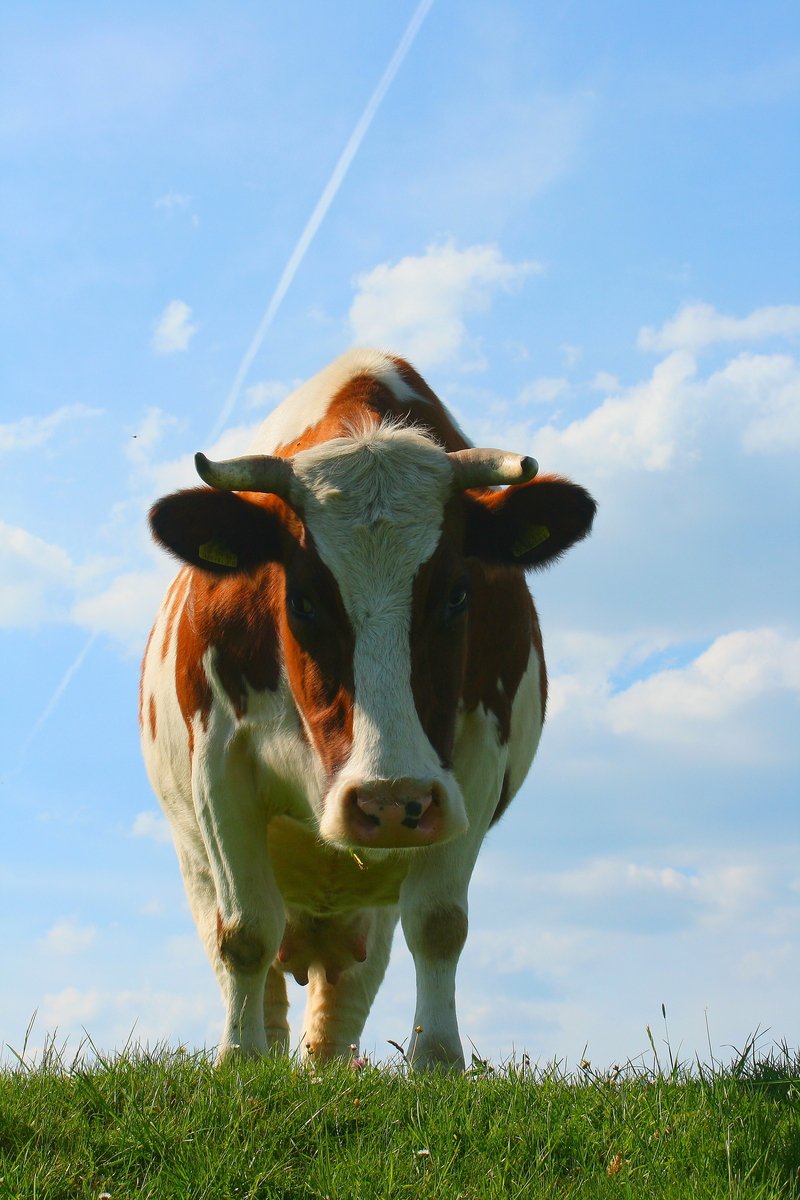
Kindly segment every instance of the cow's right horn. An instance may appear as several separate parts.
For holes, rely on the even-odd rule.
[[[538,466],[536,460],[531,457],[494,449],[471,447],[467,449],[448,453],[448,457],[453,469],[453,488],[462,490],[508,484],[516,484],[527,482],[537,474]]]
[[[288,500],[293,476],[291,464],[285,459],[269,456],[249,456],[214,462],[199,451],[195,456],[196,469],[203,481],[213,487],[221,490],[272,493]]]

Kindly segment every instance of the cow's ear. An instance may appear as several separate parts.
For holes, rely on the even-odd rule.
[[[246,501],[235,493],[203,488],[178,491],[161,499],[151,509],[149,519],[155,539],[166,549],[190,565],[218,574],[246,571],[264,563],[283,559],[286,546],[286,533],[280,519],[271,509]]]
[[[465,553],[487,563],[532,569],[546,566],[590,532],[597,504],[585,489],[567,480],[550,475],[502,490],[465,494],[466,515]]]

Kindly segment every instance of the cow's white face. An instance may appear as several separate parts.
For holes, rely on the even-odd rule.
[[[449,646],[445,668],[450,676],[462,669],[467,584],[460,556],[450,548],[450,568],[435,579],[442,595],[414,595],[423,567],[444,556],[441,548],[445,507],[452,487],[452,471],[445,453],[415,431],[373,428],[360,437],[331,441],[295,457],[293,467],[302,496],[303,520],[309,539],[336,586],[349,630],[344,639],[352,656],[352,708],[349,744],[319,811],[320,833],[326,840],[368,846],[417,846],[453,837],[468,827],[462,794],[447,764],[456,718],[455,708],[445,738],[442,731],[424,727],[424,710],[431,708],[413,694],[412,641],[434,639]],[[294,582],[291,566],[287,563],[287,602],[295,636],[303,639],[306,625],[317,620],[314,604]],[[303,678],[290,671],[290,680],[303,714]]]
[[[465,670],[471,582],[486,578],[485,567],[528,568],[545,564],[589,531],[595,504],[583,489],[559,479],[536,479],[505,490],[462,491],[455,487],[453,460],[432,440],[411,427],[369,424],[365,431],[323,442],[286,460],[269,460],[282,489],[279,499],[274,486],[257,493],[199,489],[164,498],[150,513],[155,534],[166,547],[200,570],[196,617],[205,614],[216,661],[229,676],[269,657],[283,665],[307,738],[315,750],[327,783],[320,797],[311,796],[322,837],[335,843],[380,848],[416,848],[455,837],[468,826],[464,801],[451,769],[457,715],[463,695],[473,708],[484,700]],[[501,630],[504,653],[522,659],[506,674],[519,677],[531,648],[531,628]],[[518,569],[511,576],[517,599],[510,607],[519,626],[521,577]],[[209,702],[210,689],[200,687],[186,711]],[[511,700],[508,688],[499,696],[496,674],[491,681],[499,710]],[[495,584],[489,591],[496,605],[508,589]],[[491,626],[494,614],[483,609],[480,627]],[[470,646],[471,672],[481,649]],[[220,485],[240,489],[242,482]]]

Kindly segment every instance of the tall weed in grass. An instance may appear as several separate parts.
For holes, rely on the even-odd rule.
[[[496,1069],[474,1055],[471,1070],[460,1076],[409,1074],[401,1056],[390,1067],[376,1068],[363,1059],[314,1071],[291,1060],[265,1059],[213,1067],[208,1057],[159,1048],[152,1052],[129,1046],[125,1053],[108,1061],[87,1046],[71,1059],[51,1040],[36,1063],[21,1054],[15,1067],[0,1074],[0,1197],[29,1200],[173,1200],[268,1200],[424,1197],[482,1200],[534,1197],[742,1198],[764,1200],[800,1198],[800,1056],[784,1045],[760,1054],[753,1039],[731,1063],[680,1065],[669,1052],[669,1064],[640,1064],[598,1072],[586,1061],[572,1073],[558,1063],[532,1067],[525,1058]]]

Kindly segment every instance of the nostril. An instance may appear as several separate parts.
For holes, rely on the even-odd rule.
[[[369,792],[355,791],[355,802],[360,811],[366,816],[372,819],[375,823],[379,823],[380,819],[380,814],[384,809],[385,803],[380,797],[372,795]]]

